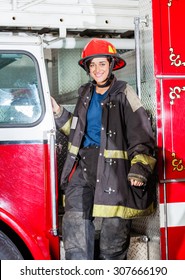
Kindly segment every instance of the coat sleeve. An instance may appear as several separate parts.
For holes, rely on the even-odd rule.
[[[72,121],[73,114],[68,111],[63,107],[62,109],[62,113],[59,117],[55,117],[55,121],[57,129],[59,129],[59,131],[61,131],[64,135],[69,136],[70,132],[70,129]]]
[[[140,100],[135,92],[131,86],[127,85],[125,91],[125,102],[124,111],[126,131],[127,143],[128,147],[127,152],[128,152],[128,156],[131,162],[131,167],[128,176],[128,180],[132,177],[145,183],[146,183],[149,177],[153,172],[157,160],[153,157],[155,145],[155,141],[150,121],[146,111],[143,107]]]

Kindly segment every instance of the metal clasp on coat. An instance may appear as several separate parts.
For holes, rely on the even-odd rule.
[[[111,158],[109,159],[105,159],[105,162],[110,164],[111,166],[114,162],[115,163],[117,162]]]
[[[109,188],[104,190],[104,192],[108,193],[109,194],[114,193],[116,191],[110,187]]]
[[[107,135],[109,135],[109,137],[113,137],[111,136],[116,135],[116,132],[114,131],[109,130],[109,132],[107,132]]]
[[[111,108],[117,106],[112,102],[111,101],[109,102],[105,105],[109,106],[110,110]]]

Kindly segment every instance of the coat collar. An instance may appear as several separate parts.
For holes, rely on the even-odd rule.
[[[108,95],[117,95],[123,87],[124,86],[126,85],[126,82],[117,80],[117,79],[114,75],[114,77],[109,89],[108,90]],[[82,97],[87,96],[91,97],[93,91],[94,85],[90,82],[89,82],[85,84],[80,87],[79,92],[79,97],[80,95]]]

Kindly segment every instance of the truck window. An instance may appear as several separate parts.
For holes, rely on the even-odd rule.
[[[19,126],[32,125],[40,119],[42,111],[41,102],[40,82],[39,79],[37,64],[31,56],[26,53],[0,52],[0,126]]]

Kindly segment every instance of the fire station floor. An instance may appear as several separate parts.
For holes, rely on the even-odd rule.
[[[131,237],[129,249],[127,257],[128,260],[156,260],[160,259],[159,244],[160,242],[159,237],[154,238],[150,239],[148,236],[131,231]],[[94,223],[95,223],[96,234],[95,235],[95,246],[94,259],[98,261],[99,249],[99,237],[101,225],[101,219],[96,218]],[[61,237],[60,246],[60,260],[65,259],[65,253],[63,245],[62,236],[62,230],[60,226],[59,231],[59,233]]]

